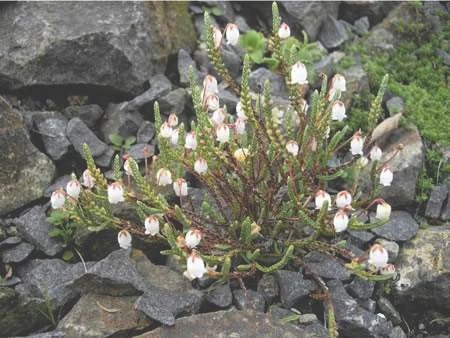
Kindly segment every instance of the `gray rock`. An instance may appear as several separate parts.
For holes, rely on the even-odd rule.
[[[0,216],[6,214],[31,202],[42,197],[45,189],[49,185],[53,178],[55,171],[55,167],[50,159],[45,155],[39,152],[30,141],[29,136],[24,126],[20,112],[15,111],[2,101],[0,101],[0,143],[2,146],[0,152],[0,188]]]
[[[53,192],[58,189],[61,188],[66,188],[67,184],[71,179],[71,175],[65,175],[60,177],[59,177],[46,189],[44,193],[44,197],[50,198]]]
[[[331,78],[334,68],[335,63],[334,60],[333,56],[331,54],[326,56],[319,61],[315,63],[314,63],[313,67],[314,71],[315,74],[313,83],[313,87],[318,88],[321,84],[320,75],[321,73],[325,74],[329,78]]]
[[[268,305],[272,304],[275,299],[279,296],[279,289],[278,284],[274,275],[268,274],[264,274],[257,284],[257,291],[263,296],[265,300]]]
[[[135,308],[140,311],[141,311],[150,318],[166,325],[174,325],[176,317],[181,314],[190,314],[198,312],[202,303],[202,298],[198,294],[190,293],[180,293],[165,289],[155,287],[148,290],[136,301]]]
[[[430,3],[426,2],[423,6],[423,12],[425,15],[425,20],[431,27],[433,32],[437,34],[441,33],[443,29],[442,27],[447,23],[442,20],[441,22],[440,12],[441,13],[445,13],[446,11],[445,7],[438,2],[434,3]]]
[[[13,247],[12,248],[6,249],[1,252],[1,255],[3,263],[7,264],[12,263],[19,263],[23,261],[31,254],[34,249],[34,245],[24,242],[23,242]]]
[[[135,311],[134,306],[137,296],[119,297],[114,297],[102,295],[88,294],[81,297],[77,303],[71,310],[58,324],[58,329],[68,337],[101,337],[112,336],[116,334],[122,335],[133,336],[136,331],[143,329],[151,324],[150,320],[145,320]],[[111,311],[106,311],[100,307],[108,309]]]
[[[402,323],[402,319],[400,313],[399,313],[388,299],[384,297],[380,297],[377,301],[377,303],[378,307],[383,314],[386,315],[386,318],[391,321],[394,325],[398,325]]]
[[[308,325],[313,323],[318,322],[318,319],[316,315],[314,314],[303,314],[299,316],[299,323],[302,325]]]
[[[394,116],[396,114],[400,112],[403,112],[404,106],[404,100],[400,97],[397,96],[393,97],[386,102],[386,106],[390,116]]]
[[[255,92],[262,94],[264,83],[267,79],[271,85],[272,95],[277,97],[288,98],[288,93],[287,88],[283,77],[273,72],[266,68],[261,67],[251,72],[249,76],[249,81],[250,89]]]
[[[390,241],[382,239],[377,239],[377,241],[376,242],[380,244],[385,248],[388,253],[389,258],[388,263],[392,263],[391,264],[395,263],[396,260],[398,256],[400,248],[398,244],[394,241]]]
[[[354,22],[354,28],[356,33],[360,36],[364,35],[365,34],[369,32],[370,26],[369,18],[366,16],[362,16],[364,17],[361,17]]]
[[[240,75],[241,63],[241,58],[238,53],[238,52],[233,46],[225,44],[223,44],[222,51],[222,55],[223,61],[228,71],[233,79],[235,79]]]
[[[426,206],[425,215],[426,217],[434,219],[440,219],[445,221],[450,219],[450,214],[445,214],[446,208],[445,202],[449,206],[448,198],[450,191],[450,186],[446,184],[442,184],[434,187],[432,191],[429,199]]]
[[[84,293],[89,292],[113,296],[130,295],[140,295],[146,288],[143,278],[139,274],[137,270],[135,261],[131,259],[129,250],[119,249],[109,254],[107,257],[91,266],[86,273],[81,276],[74,281],[74,285]]]
[[[359,299],[368,299],[373,295],[375,284],[375,282],[361,278],[357,277],[355,277],[351,283],[347,286],[347,290],[349,294]]]
[[[327,49],[332,49],[338,47],[346,41],[349,40],[349,36],[345,27],[342,23],[331,16],[328,16],[324,22],[321,28],[318,38]]]
[[[251,290],[245,290],[239,289],[233,291],[234,304],[238,310],[252,310],[260,312],[264,312],[265,308],[265,301],[263,296],[259,293],[255,291]]]
[[[206,296],[206,301],[217,306],[221,308],[225,308],[231,305],[232,301],[232,294],[231,289],[229,283],[219,285],[213,288]]]
[[[314,251],[309,253],[305,256],[305,263],[311,266],[311,268],[315,273],[324,278],[337,279],[342,280],[346,280],[350,279],[351,274],[342,264],[332,257],[325,254],[318,252]]]
[[[371,299],[357,299],[358,304],[363,308],[367,310],[372,313],[375,313],[376,307],[377,306],[375,301]]]
[[[13,287],[18,284],[23,282],[22,281],[20,278],[19,278],[15,276],[12,277],[7,279],[4,279],[0,280],[0,287]]]
[[[278,306],[271,306],[269,309],[268,313],[269,313],[272,319],[278,321],[291,316],[295,314],[297,314],[292,311]]]
[[[74,105],[66,107],[63,112],[64,116],[69,120],[75,117],[79,117],[89,128],[94,128],[104,113],[102,108],[96,104],[89,104],[87,105],[79,105],[81,106]]]
[[[177,63],[180,82],[181,86],[189,86],[190,81],[189,80],[189,68],[191,64],[194,68],[194,71],[197,71],[196,66],[192,58],[191,57],[189,52],[183,49],[180,49],[178,53],[178,59]]]
[[[391,12],[393,8],[399,4],[398,2],[394,1],[377,2],[363,1],[343,1],[340,5],[340,16],[345,20],[349,22],[353,22],[357,21],[360,17],[367,17],[371,24],[374,25],[380,22]]]
[[[47,221],[44,207],[39,206],[35,206],[17,219],[15,221],[18,230],[24,239],[35,246],[37,250],[44,252],[47,256],[54,256],[61,252],[63,248],[62,243],[48,235],[50,231],[54,229],[54,226]]]
[[[348,40],[349,40],[353,39],[354,35],[355,28],[354,27],[352,24],[344,20],[341,19],[337,21],[341,24],[342,24],[343,27],[348,36]]]
[[[155,128],[154,124],[148,121],[143,121],[137,132],[137,144],[142,143],[146,144],[150,142],[155,136]]]
[[[400,326],[395,326],[397,327],[394,327],[390,334],[388,338],[407,338],[407,336],[404,332]]]
[[[438,56],[442,58],[443,63],[448,66],[450,66],[450,53],[448,53],[441,49],[437,49],[436,52]]]
[[[101,128],[102,137],[106,142],[110,142],[110,135],[116,134],[120,136],[125,139],[132,136],[135,137],[138,130],[144,121],[141,115],[138,111],[128,111],[123,108],[123,104],[109,104],[106,110],[103,122]]]
[[[168,56],[177,52],[179,48],[195,48],[196,38],[186,4],[170,4],[164,6],[142,3],[113,3],[106,8],[99,3],[41,3],[13,3],[3,8],[0,18],[0,55],[3,55],[0,64],[0,88],[17,89],[37,85],[64,85],[95,86],[128,94],[134,94],[140,91],[144,82],[151,76],[165,71]],[[183,34],[179,34],[179,27],[183,27]],[[9,29],[14,26],[14,30]]]
[[[178,88],[170,92],[166,95],[158,99],[158,102],[160,106],[161,113],[168,116],[170,113],[175,112],[180,117],[184,112],[188,97],[186,90],[182,88]]]
[[[397,271],[400,276],[393,291],[393,302],[400,311],[404,307],[409,314],[416,313],[422,314],[429,309],[435,309],[443,313],[450,311],[450,247],[448,244],[450,240],[450,226],[441,226],[437,227],[432,227],[418,231],[415,238],[403,244],[396,265]]]
[[[342,74],[346,80],[346,92],[343,92],[342,95],[343,100],[346,106],[351,106],[352,98],[356,95],[364,93],[369,93],[370,89],[368,76],[362,65],[356,64],[343,71]]]
[[[155,148],[153,145],[149,144],[136,144],[131,146],[127,152],[127,154],[137,161],[142,161],[145,159],[144,152],[144,148],[147,147],[149,164],[151,162],[151,158],[154,154],[155,152]]]
[[[251,29],[248,24],[244,17],[237,15],[235,18],[235,23],[238,27],[240,32],[243,34],[247,32]]]
[[[54,331],[48,332],[35,334],[29,335],[27,335],[27,338],[57,338],[66,337],[66,334],[63,332],[56,330]]]
[[[213,0],[211,1],[205,1],[205,2],[208,6],[213,7],[216,9],[216,16],[221,18],[228,22],[234,22],[235,17],[235,13],[231,2],[220,2]],[[219,15],[218,11],[222,13]]]
[[[354,231],[348,231],[349,237],[350,242],[360,248],[365,249],[368,243],[372,241],[375,237],[375,235],[369,231],[358,231],[352,230]]]
[[[239,102],[239,98],[235,93],[228,89],[223,88],[223,86],[219,84],[219,93],[218,95],[221,101],[221,105],[223,105],[227,107],[227,113],[231,113],[235,112],[235,108],[238,102]]]
[[[404,211],[395,211],[391,213],[389,221],[385,224],[371,230],[377,235],[392,241],[405,241],[409,240],[415,236],[419,228],[419,225],[410,214]]]
[[[178,319],[174,327],[160,327],[152,331],[145,333],[137,338],[161,338],[165,337],[178,338],[186,337],[209,338],[213,332],[215,337],[267,337],[306,338],[311,337],[310,333],[304,329],[291,325],[282,325],[277,323],[269,316],[263,313],[251,311],[221,311],[190,316]]]
[[[35,127],[43,142],[47,154],[54,160],[60,160],[65,155],[66,155],[69,149],[70,143],[66,135],[67,120],[63,115],[58,112],[50,111],[43,112],[39,112],[33,115],[33,119]]]
[[[14,246],[20,243],[21,243],[22,239],[20,237],[14,236],[13,237],[9,237],[4,240],[1,242],[0,243],[0,250]]]
[[[316,289],[315,284],[309,280],[305,280],[300,272],[296,272],[284,270],[280,270],[275,273],[279,285],[280,291],[280,299],[282,304],[285,308],[289,308],[293,307],[296,303],[305,297],[308,296],[310,292]]]
[[[102,156],[109,155],[110,148],[95,135],[80,118],[77,117],[70,120],[67,127],[67,135],[75,150],[83,157],[83,144],[86,143],[89,147],[92,154],[99,166],[98,159],[102,159]]]
[[[374,314],[359,306],[355,299],[349,296],[345,290],[341,282],[337,280],[333,280],[327,283],[332,295],[336,321],[340,335],[348,337],[370,337],[374,338],[382,336],[386,336],[392,331],[392,324],[384,319]]]

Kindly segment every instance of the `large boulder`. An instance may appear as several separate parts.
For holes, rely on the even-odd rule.
[[[0,15],[0,87],[7,90],[39,85],[84,85],[106,87],[127,94],[135,94],[141,90],[144,83],[154,74],[165,72],[168,56],[177,53],[180,47],[194,49],[196,42],[195,32],[187,10],[187,3],[175,2],[152,2],[114,2],[106,4],[94,2],[13,2],[3,6]],[[179,33],[179,27],[183,27],[183,34]]]
[[[55,171],[55,167],[51,160],[45,155],[38,151],[31,142],[28,134],[24,126],[23,120],[20,113],[12,109],[5,103],[0,100],[0,142],[1,146],[0,155],[0,216],[23,206],[32,201],[42,197],[45,189],[52,182]]]

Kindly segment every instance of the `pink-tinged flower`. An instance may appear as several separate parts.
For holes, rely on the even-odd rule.
[[[235,122],[234,125],[236,132],[236,134],[240,135],[244,134],[246,129],[246,125],[245,120],[239,117],[238,117]]]
[[[185,245],[189,248],[191,249],[196,247],[200,242],[202,237],[201,235],[201,231],[196,229],[192,230],[190,230],[186,233],[185,238]]]
[[[291,33],[290,28],[286,23],[282,23],[278,31],[278,35],[280,39],[286,39],[290,37]]]
[[[205,264],[202,258],[193,250],[190,256],[188,257],[187,262],[187,271],[185,275],[189,278],[190,276],[191,278],[192,279],[197,278],[201,278],[207,271]]]
[[[335,232],[338,233],[342,232],[346,230],[348,226],[349,220],[347,213],[343,210],[339,210],[335,215],[333,220],[333,224],[335,229]]]
[[[374,145],[371,150],[370,153],[370,157],[372,161],[380,161],[382,157],[382,150],[376,145]]]
[[[221,142],[219,143],[224,143],[229,141],[230,135],[230,131],[229,127],[225,124],[223,124],[217,128],[216,131],[217,141]]]
[[[205,97],[207,97],[209,95],[213,95],[218,93],[218,84],[217,80],[214,76],[210,75],[206,75],[203,82],[203,90],[206,95]]]
[[[377,206],[376,211],[376,215],[375,217],[380,220],[388,220],[390,216],[391,212],[391,206],[383,200],[380,200]]]
[[[388,167],[384,167],[381,172],[380,177],[380,184],[384,186],[390,186],[393,180],[393,172]]]
[[[196,173],[197,172],[200,175],[207,172],[208,168],[207,162],[203,158],[199,158],[195,161],[194,165],[194,169]]]
[[[178,145],[179,135],[179,128],[175,128],[177,129],[173,129],[172,134],[170,140],[171,145],[176,146]]]
[[[206,104],[209,110],[214,111],[218,109],[219,109],[220,105],[219,101],[219,97],[216,95],[208,95],[206,98]]]
[[[246,148],[239,148],[234,152],[233,156],[236,160],[237,162],[241,162],[245,160],[249,155],[250,153],[248,149]]]
[[[147,216],[144,223],[145,227],[145,234],[153,236],[160,232],[160,227],[158,218],[155,216]]]
[[[160,131],[160,135],[164,138],[170,138],[172,134],[173,130],[171,126],[170,126],[168,122],[164,122],[161,126]]]
[[[80,182],[76,179],[75,178],[73,179],[67,183],[66,190],[67,194],[71,197],[77,200],[81,191],[81,186]]]
[[[305,65],[299,61],[292,66],[291,71],[291,83],[294,84],[298,84],[302,85],[308,83],[307,78],[307,71]]]
[[[164,168],[160,168],[157,173],[157,182],[159,186],[164,186],[172,183],[172,178],[171,173],[168,169]]]
[[[382,245],[378,244],[374,244],[370,249],[368,263],[374,266],[378,269],[382,269],[383,268],[387,265],[388,261],[388,253],[387,251]]]
[[[350,193],[347,191],[342,191],[338,193],[336,197],[336,206],[339,208],[343,208],[349,205],[351,205],[352,201],[352,197]]]
[[[126,230],[121,230],[118,234],[118,240],[119,246],[123,249],[127,249],[131,247],[132,239],[132,237],[130,233]]]
[[[172,128],[177,126],[178,124],[178,118],[176,114],[177,113],[171,113],[168,118],[168,123],[171,128],[172,126]]]
[[[247,120],[247,118],[243,109],[241,101],[239,101],[236,106],[236,110],[237,116],[238,117],[244,120]]]
[[[175,194],[179,197],[186,196],[188,195],[187,186],[187,182],[182,178],[177,178],[173,184],[173,188],[175,192]]]
[[[361,132],[359,131],[353,135],[352,140],[350,146],[350,150],[353,156],[354,155],[363,155],[364,138],[362,136]]]
[[[110,185],[109,185],[107,190],[108,198],[108,199],[111,204],[115,204],[124,201],[124,190],[122,184],[119,182],[115,182]]]
[[[326,200],[328,203],[328,209],[332,208],[331,207],[331,199],[330,195],[326,192],[322,190],[320,190],[316,192],[315,201],[316,209],[321,209],[323,205],[323,204]]]
[[[298,143],[296,142],[297,141],[291,140],[287,142],[286,147],[287,151],[294,156],[297,156],[299,149]]]
[[[124,168],[126,175],[131,176],[133,175],[132,170],[130,164],[130,159],[133,159],[127,155],[126,154],[126,159],[124,163]]]
[[[185,148],[188,149],[195,150],[197,147],[197,141],[196,136],[194,131],[193,131],[186,133],[185,144]]]
[[[386,264],[380,271],[382,275],[387,275],[394,274],[396,271],[395,266],[392,264]]]
[[[221,48],[220,47],[222,39],[222,34],[219,28],[215,26],[213,28],[213,35],[214,45],[215,49]]]
[[[332,108],[332,120],[342,121],[347,117],[346,114],[346,110],[345,106],[343,102],[339,100],[338,100],[334,102]]]
[[[83,176],[83,182],[82,184],[86,187],[90,189],[94,187],[95,183],[95,179],[92,175],[89,169],[86,169],[83,173],[82,178]]]
[[[220,124],[224,123],[226,116],[223,108],[218,108],[220,109],[215,110],[213,114],[212,115],[211,120],[215,126],[222,125]]]
[[[53,209],[59,209],[64,207],[65,201],[65,194],[63,189],[61,188],[52,193],[51,198],[51,205]]]
[[[228,23],[225,29],[225,37],[227,41],[227,44],[234,46],[236,45],[239,39],[239,30],[237,25],[236,24]]]
[[[345,77],[340,74],[336,74],[332,79],[331,86],[336,90],[340,90],[338,91],[342,92],[346,91],[346,82]]]

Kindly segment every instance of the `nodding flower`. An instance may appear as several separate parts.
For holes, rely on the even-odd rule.
[[[247,120],[247,118],[243,109],[241,101],[239,101],[236,106],[236,111],[237,117],[238,117],[244,120]]]
[[[123,249],[127,249],[131,247],[132,239],[132,237],[130,233],[126,230],[121,230],[118,234],[118,240],[119,246]]]
[[[246,125],[245,120],[239,117],[238,117],[235,122],[234,125],[236,132],[236,134],[240,135],[244,134],[246,129]]]
[[[382,170],[380,174],[380,184],[384,186],[390,186],[393,180],[393,173],[392,171],[389,167],[385,166]]]
[[[378,270],[383,268],[387,265],[388,261],[388,253],[386,249],[380,244],[374,244],[370,249],[368,263],[376,267]]]
[[[376,145],[374,145],[371,150],[370,153],[370,159],[373,161],[380,161],[382,157],[382,150]]]
[[[203,277],[203,276],[207,271],[205,264],[202,258],[198,255],[197,254],[195,250],[194,251],[193,249],[191,254],[187,259],[187,270],[185,274],[186,277],[190,279],[199,278]]]
[[[316,209],[321,209],[322,207],[324,202],[327,201],[328,203],[328,209],[332,208],[331,207],[331,199],[330,195],[326,192],[322,190],[318,190],[316,193],[315,200]]]
[[[196,172],[200,175],[201,175],[207,172],[208,168],[207,162],[203,158],[199,158],[195,161],[194,166],[195,173]]]
[[[290,28],[287,24],[283,22],[280,26],[280,27],[278,31],[278,35],[280,39],[286,39],[290,37],[291,33]]]
[[[337,100],[333,103],[332,110],[332,120],[342,121],[347,117],[346,114],[346,110],[345,106],[343,102],[339,100]]]
[[[171,136],[173,131],[172,128],[167,121],[161,125],[160,132],[161,137],[166,138],[172,137]]]
[[[145,226],[145,234],[153,236],[160,232],[160,228],[159,221],[157,217],[152,215],[153,216],[150,216],[146,217],[144,224]]]
[[[291,140],[287,142],[286,147],[287,151],[294,156],[297,156],[299,149],[298,143],[294,140]]]
[[[343,208],[351,204],[352,202],[352,198],[351,194],[347,191],[342,191],[338,193],[336,197],[336,206],[339,208]]]
[[[234,46],[236,45],[239,39],[239,30],[237,25],[232,23],[229,23],[225,28],[225,37],[227,41],[227,44]]]
[[[349,218],[347,214],[344,210],[340,209],[335,215],[334,218],[333,223],[336,233],[338,233],[342,232],[346,230],[349,222]]]
[[[218,93],[218,84],[217,80],[214,76],[210,75],[206,75],[203,82],[203,90],[206,95],[205,97],[207,97],[209,95],[213,95]]]
[[[130,164],[130,159],[133,159],[128,155],[126,155],[124,156],[125,160],[124,165],[124,169],[125,171],[128,176],[132,176],[133,175],[132,170]]]
[[[111,204],[115,204],[124,201],[124,190],[121,182],[113,182],[112,184],[108,186],[107,192],[108,196],[108,199]]]
[[[364,141],[365,139],[362,135],[360,131],[358,131],[353,135],[352,140],[350,146],[350,150],[353,156],[354,155],[363,155],[363,151]]]
[[[172,128],[177,126],[178,124],[178,118],[176,114],[176,112],[175,114],[174,112],[170,114],[168,118],[168,123],[171,128],[172,126]]]
[[[59,189],[54,191],[51,196],[51,205],[53,209],[59,209],[64,207],[65,202],[66,198],[65,197],[65,193],[63,189],[61,188]]]
[[[220,105],[219,98],[216,94],[211,94],[206,97],[206,104],[209,110],[214,111],[218,109],[219,109]]]
[[[377,202],[378,204],[376,210],[376,215],[375,217],[380,220],[385,220],[389,219],[391,212],[391,207],[388,203],[381,199],[378,199]]]
[[[86,169],[83,173],[82,178],[83,176],[83,182],[82,184],[86,187],[90,189],[94,187],[95,183],[95,179],[92,175],[89,169]]]
[[[218,141],[221,143],[225,143],[229,141],[230,137],[230,131],[229,127],[225,124],[221,124],[216,130],[216,134],[217,140]]]
[[[185,144],[185,148],[188,149],[195,150],[197,147],[197,142],[196,135],[194,131],[193,131],[186,133]]]
[[[79,181],[75,178],[72,179],[72,180],[67,183],[66,190],[67,194],[74,199],[77,200],[81,191],[81,185]]]
[[[213,124],[217,126],[223,124],[226,118],[226,116],[223,108],[218,108],[220,109],[215,110],[213,114],[212,115],[211,120],[213,123]]]
[[[292,66],[291,71],[291,83],[294,84],[298,84],[302,85],[308,83],[307,78],[307,71],[305,65],[299,61]]]
[[[160,186],[164,186],[172,183],[172,178],[171,173],[168,169],[164,168],[160,168],[158,171],[156,176],[158,185]]]
[[[337,98],[339,99],[342,92],[346,91],[346,81],[344,77],[340,74],[336,74],[332,79],[331,81],[331,85],[328,94],[328,101],[332,101],[338,91],[339,94]]]
[[[177,129],[173,129],[172,134],[170,140],[171,145],[176,146],[178,145],[179,135],[179,128],[175,128]]]
[[[219,28],[215,26],[213,28],[213,37],[214,45],[215,49],[219,49],[221,44],[222,38],[222,34]]]
[[[187,182],[182,178],[177,178],[173,184],[173,188],[175,193],[177,197],[187,196],[188,194],[187,186]]]
[[[186,233],[185,238],[185,245],[189,248],[191,249],[196,247],[200,242],[202,237],[201,235],[201,231],[197,229],[193,229],[195,230],[190,230]]]

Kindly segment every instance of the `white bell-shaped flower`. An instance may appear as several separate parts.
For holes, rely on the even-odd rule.
[[[201,235],[201,231],[196,229],[192,230],[190,230],[186,233],[185,238],[185,245],[189,248],[191,249],[196,247],[200,242],[202,237]]]
[[[336,205],[339,209],[351,205],[352,201],[352,197],[350,193],[347,191],[340,191],[336,196]]]
[[[340,74],[335,74],[333,78],[332,77],[331,85],[335,90],[339,90],[341,92],[345,92],[346,90],[346,80],[344,76]]]
[[[221,48],[220,47],[222,39],[222,33],[218,27],[214,26],[213,29],[213,35],[214,45],[215,49]]]
[[[115,204],[124,201],[124,190],[122,184],[119,182],[115,182],[110,185],[109,185],[107,190],[108,198],[108,199],[111,204]]]
[[[247,118],[243,109],[241,101],[240,100],[237,104],[235,110],[236,108],[236,113],[237,117],[238,117],[244,120],[247,120]]]
[[[390,186],[393,180],[393,172],[388,167],[384,167],[381,172],[380,175],[380,184],[384,186]]]
[[[175,180],[173,184],[173,188],[175,193],[177,197],[187,196],[188,194],[187,186],[187,182],[182,178],[179,178]]]
[[[83,173],[82,178],[83,176],[83,183],[82,183],[85,187],[90,189],[94,187],[95,183],[95,179],[92,175],[89,169],[86,169]]]
[[[173,129],[172,134],[170,140],[170,142],[172,146],[176,146],[178,145],[179,135],[179,128],[175,128],[177,129]]]
[[[211,94],[206,97],[206,104],[209,110],[214,111],[218,109],[219,109],[220,106],[219,97],[216,95]]]
[[[71,197],[77,200],[81,191],[81,186],[80,182],[76,179],[73,179],[67,183],[66,190],[67,194]]]
[[[158,218],[155,216],[147,216],[144,223],[145,227],[145,233],[146,235],[151,234],[149,235],[153,236],[160,232],[160,227]]]
[[[223,124],[218,127],[217,126],[216,133],[217,141],[219,141],[221,143],[225,143],[229,141],[230,137],[230,130],[228,126],[225,124]]]
[[[173,130],[172,128],[167,121],[161,125],[160,132],[161,137],[166,138],[170,138],[172,134]]]
[[[350,144],[350,150],[353,156],[354,155],[363,155],[364,138],[362,136],[360,130],[353,135],[352,140]]]
[[[126,230],[121,230],[118,234],[118,240],[119,246],[123,249],[127,249],[131,247],[132,239],[132,237],[130,233]]]
[[[290,37],[291,33],[290,28],[287,24],[283,22],[280,26],[280,27],[278,31],[278,35],[280,39],[286,39]]]
[[[215,126],[217,126],[223,124],[226,118],[226,116],[223,108],[220,108],[216,110],[212,113],[211,120]]]
[[[339,100],[338,100],[334,102],[332,108],[332,117],[331,115],[332,120],[342,121],[347,117],[346,114],[346,110],[345,106],[343,102]]]
[[[130,159],[133,159],[128,155],[126,155],[126,159],[124,163],[124,168],[126,175],[131,176],[133,175],[132,170],[130,164]]]
[[[382,245],[378,244],[374,244],[370,249],[368,263],[374,266],[378,269],[382,269],[383,268],[387,265],[388,261],[388,253],[387,251]]]
[[[239,148],[234,152],[233,156],[236,160],[237,162],[241,162],[246,160],[250,154],[249,149],[247,148]]]
[[[168,169],[164,168],[160,168],[157,173],[156,178],[157,176],[157,182],[159,186],[163,186],[167,185],[172,184],[172,178],[171,173]]]
[[[169,126],[173,128],[177,126],[178,124],[178,118],[176,114],[176,112],[175,114],[174,112],[170,114],[168,118],[168,122]]]
[[[375,217],[380,220],[385,220],[389,219],[391,212],[391,206],[383,200],[380,200],[377,206],[376,211],[376,215]]]
[[[205,94],[205,98],[206,97],[209,95],[213,95],[218,93],[219,92],[218,88],[218,84],[217,80],[214,76],[210,75],[206,75],[203,82],[203,90]]]
[[[307,71],[305,65],[299,61],[292,66],[291,71],[291,83],[294,84],[298,84],[302,85],[308,83],[307,78]]]
[[[200,175],[201,175],[207,172],[208,168],[207,162],[203,158],[199,158],[195,161],[194,166],[195,173],[196,172]]]
[[[297,156],[299,149],[298,143],[296,142],[297,141],[291,140],[287,142],[286,147],[287,151],[294,156]]]
[[[235,122],[234,125],[236,132],[236,134],[241,135],[245,133],[246,129],[246,125],[245,120],[239,117],[238,117]]]
[[[322,190],[320,190],[316,192],[315,201],[316,209],[321,209],[324,202],[327,201],[328,203],[328,209],[332,208],[331,207],[331,199],[330,195],[326,192]]]
[[[349,221],[349,218],[347,214],[344,210],[339,210],[335,215],[333,220],[333,224],[335,229],[335,232],[338,233],[345,231],[347,229]]]
[[[237,25],[236,24],[228,23],[225,29],[225,36],[227,43],[233,46],[235,46],[237,43],[239,39],[239,30]]]
[[[51,205],[53,209],[59,209],[64,207],[65,202],[66,198],[65,197],[65,193],[63,189],[61,188],[52,193],[51,198]]]
[[[380,161],[382,157],[382,150],[376,145],[374,145],[371,150],[370,153],[370,159],[373,161]]]
[[[357,164],[362,168],[366,167],[369,162],[368,158],[364,156],[362,156],[358,159]]]
[[[194,131],[193,131],[186,133],[185,144],[185,148],[188,149],[195,150],[197,147],[197,142],[196,135]]]
[[[187,260],[187,275],[192,277],[195,278],[201,278],[207,271],[205,264],[202,258],[193,250],[193,251]]]

